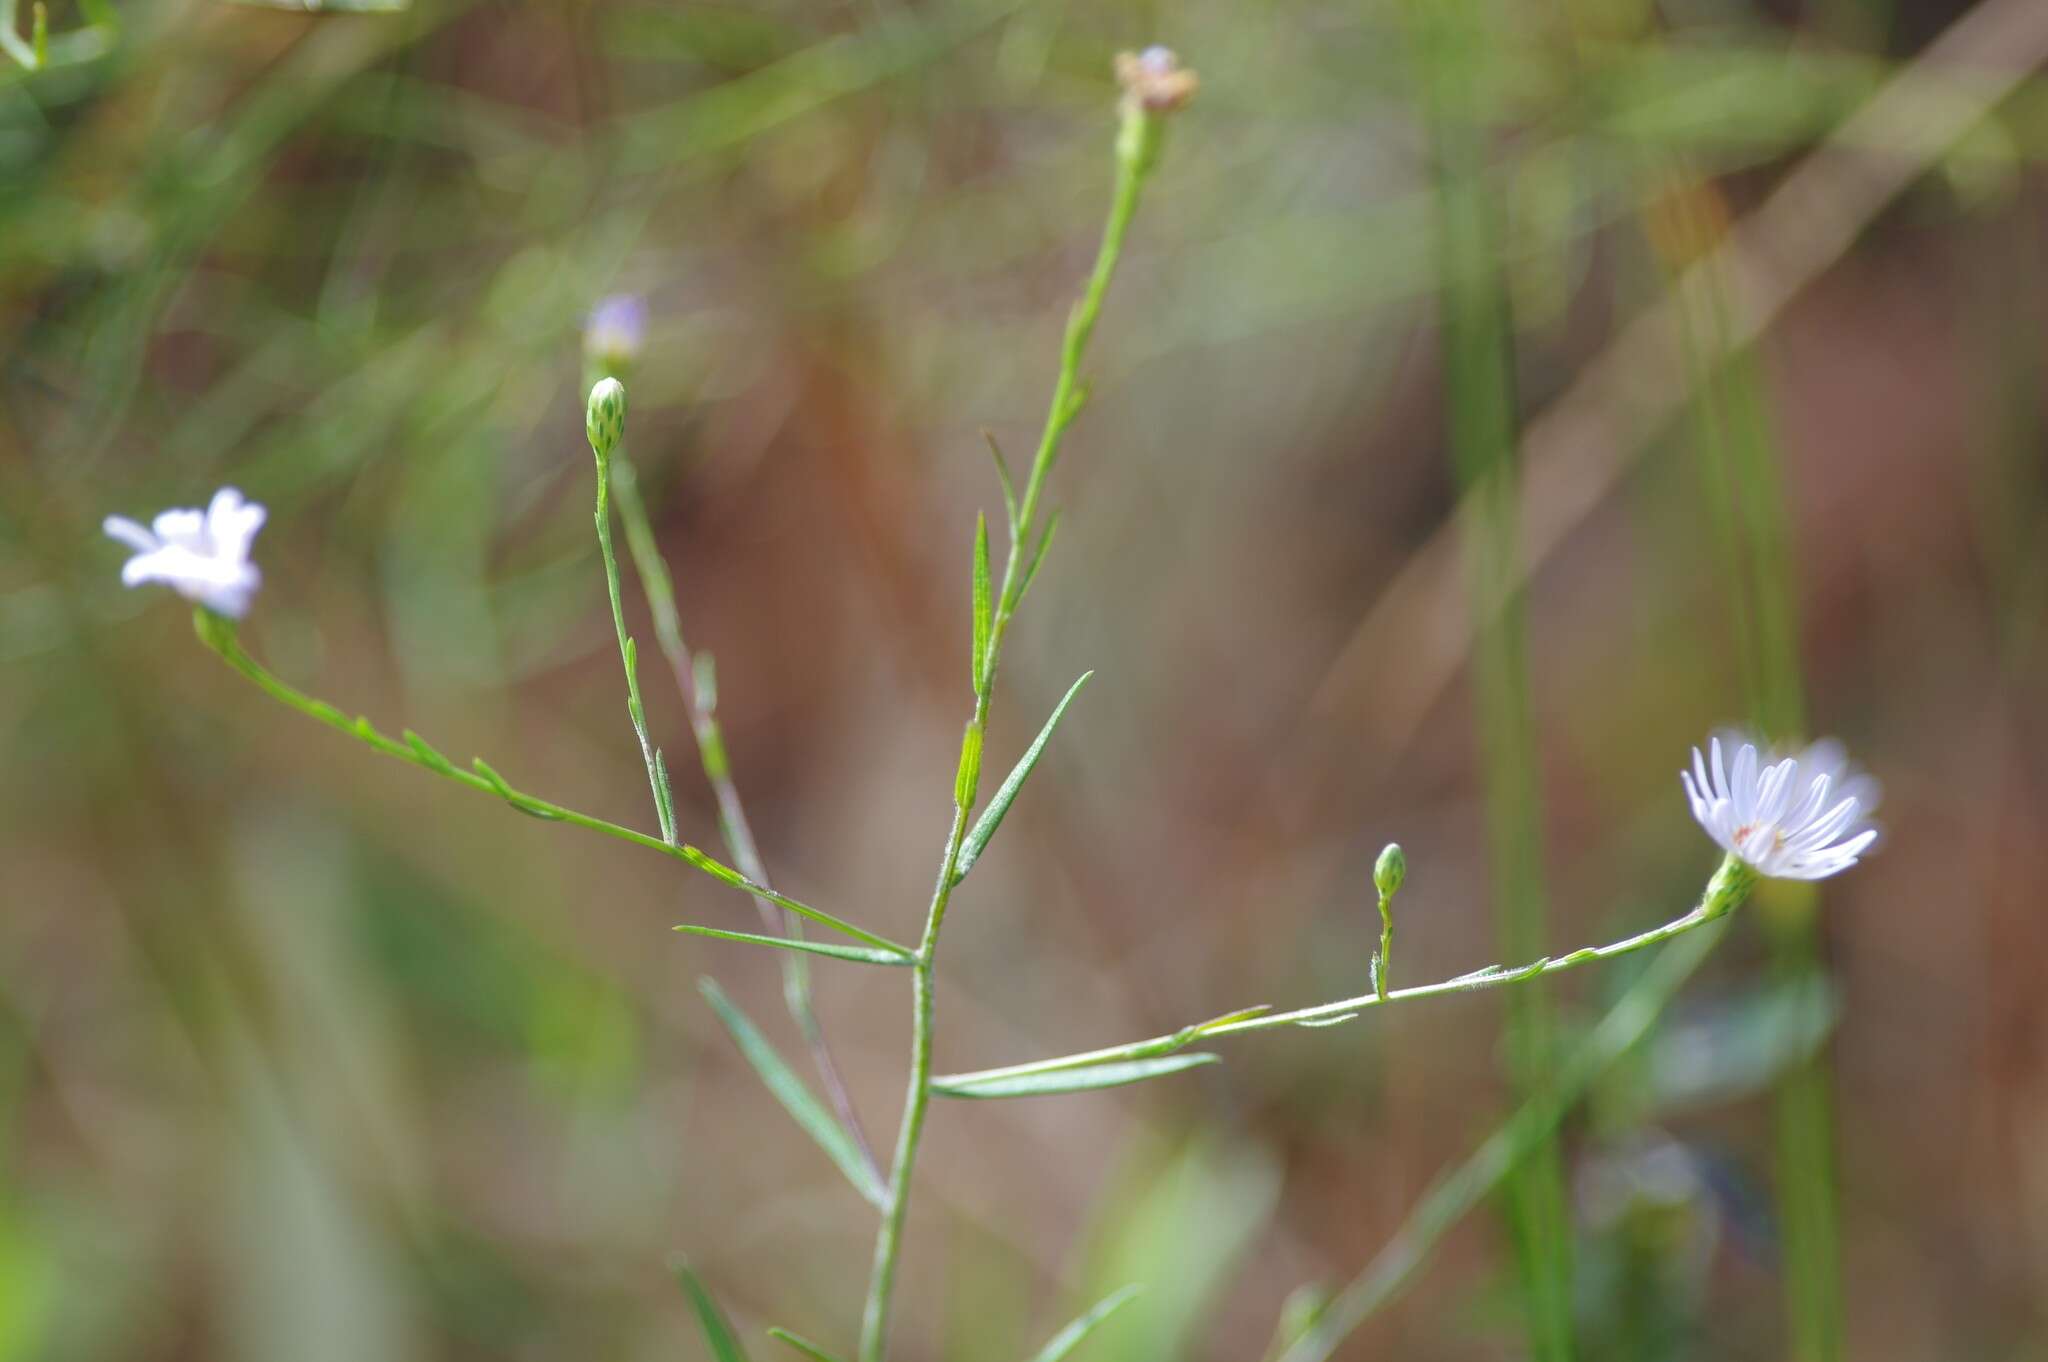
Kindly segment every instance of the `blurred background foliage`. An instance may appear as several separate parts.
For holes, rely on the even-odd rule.
[[[871,1219],[730,1050],[693,985],[710,970],[791,1050],[771,959],[669,933],[675,920],[750,927],[745,900],[654,855],[515,818],[274,709],[194,646],[176,602],[122,589],[100,516],[197,503],[226,481],[271,507],[249,645],[306,688],[578,808],[650,826],[591,538],[578,329],[597,296],[644,293],[653,317],[629,434],[694,644],[717,654],[728,746],[778,887],[903,939],[914,934],[946,815],[964,684],[973,511],[998,506],[979,430],[1028,449],[1109,183],[1116,49],[1168,41],[1203,75],[1141,214],[1091,362],[1097,384],[1054,483],[1067,523],[1009,652],[994,736],[1004,766],[1078,671],[1099,671],[958,906],[940,975],[940,1069],[972,1068],[1151,1034],[1252,1002],[1301,1003],[1363,990],[1374,937],[1371,858],[1392,837],[1409,848],[1398,970],[1413,982],[1501,959],[1489,902],[1543,882],[1529,930],[1556,950],[1675,916],[1714,864],[1674,775],[1709,726],[1760,714],[1838,734],[1887,782],[1889,846],[1819,899],[1766,892],[1648,1045],[1605,1078],[1559,1140],[1570,1330],[1584,1358],[2022,1359],[2048,1351],[2048,916],[2043,318],[2048,316],[2048,9],[2037,0],[1364,0],[470,3],[318,15],[222,0],[56,3],[46,70],[0,69],[0,1359],[690,1358],[703,1354],[665,1260],[686,1253],[752,1339],[769,1322],[845,1347],[864,1287]],[[1627,964],[1545,986],[1546,1018],[1506,1046],[1499,996],[1395,1008],[1352,1027],[1234,1041],[1223,1065],[1123,1093],[938,1108],[912,1216],[898,1353],[971,1362],[1021,1357],[1086,1302],[1134,1279],[1152,1288],[1087,1346],[1098,1358],[1256,1359],[1296,1287],[1344,1282],[1395,1232],[1427,1183],[1501,1120],[1529,1043],[1566,1044],[1627,984]],[[1508,1216],[1469,1219],[1405,1300],[1355,1335],[1343,1356],[1480,1359],[1529,1350]],[[900,977],[822,963],[818,1002],[871,1130],[893,1123],[908,1027]],[[1488,525],[1512,639],[1472,650],[1458,526]],[[1503,510],[1457,515],[1467,436],[1526,470]],[[656,738],[687,753],[683,707],[647,674]],[[710,795],[678,774],[684,835],[715,845]],[[1820,1214],[1827,1262],[1785,1252],[1788,1216]]]

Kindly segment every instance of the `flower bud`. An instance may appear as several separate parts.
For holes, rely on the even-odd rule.
[[[1381,897],[1390,899],[1399,891],[1405,878],[1406,866],[1404,853],[1398,843],[1389,843],[1380,854],[1376,862],[1373,874],[1374,883]]]
[[[593,452],[600,463],[605,462],[619,443],[625,426],[626,396],[624,387],[617,379],[607,377],[596,383],[589,395],[586,417],[586,434]]]

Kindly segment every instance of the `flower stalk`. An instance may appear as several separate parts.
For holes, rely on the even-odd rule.
[[[1194,80],[1165,49],[1152,49],[1138,57],[1120,59],[1117,70],[1124,89],[1111,206],[1094,265],[1065,330],[1058,373],[1043,429],[1022,493],[1010,515],[1010,538],[999,591],[989,601],[979,583],[986,568],[985,529],[977,540],[976,645],[972,671],[975,704],[964,735],[952,817],[913,970],[912,1051],[904,1108],[889,1176],[887,1196],[875,1246],[858,1354],[859,1362],[883,1362],[911,1184],[932,1091],[933,969],[940,932],[956,884],[975,798],[990,703],[1007,630],[1050,541],[1058,516],[1039,517],[1046,481],[1058,459],[1064,436],[1087,400],[1080,370],[1143,189],[1157,162],[1164,135],[1164,120],[1193,94]]]

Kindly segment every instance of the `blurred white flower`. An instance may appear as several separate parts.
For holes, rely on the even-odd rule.
[[[1711,738],[1708,759],[1695,747],[1692,770],[1680,774],[1695,817],[1719,845],[1767,877],[1812,880],[1829,877],[1855,864],[1879,836],[1867,817],[1878,802],[1879,788],[1874,780],[1853,767],[1838,742],[1818,741],[1797,756],[1778,759],[1760,753],[1756,743],[1731,735],[1732,763],[1724,765],[1723,740]]]
[[[236,618],[243,616],[261,580],[259,570],[247,560],[252,542],[266,517],[265,507],[245,500],[235,488],[221,488],[206,509],[171,509],[157,515],[148,529],[126,517],[108,516],[102,524],[106,534],[137,551],[121,571],[124,586],[160,583],[221,614]]]

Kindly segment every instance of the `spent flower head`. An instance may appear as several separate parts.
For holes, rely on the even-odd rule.
[[[234,618],[243,617],[262,579],[259,571],[248,559],[253,539],[267,518],[264,506],[246,500],[238,490],[228,487],[218,490],[205,510],[181,508],[161,512],[148,528],[122,516],[108,516],[102,524],[105,533],[136,551],[123,567],[122,581],[128,587],[157,582],[220,614]]]
[[[1165,46],[1154,45],[1139,53],[1121,52],[1115,60],[1116,77],[1125,94],[1127,107],[1152,114],[1170,113],[1184,107],[1194,96],[1199,86],[1197,74],[1182,66],[1177,55]]]
[[[1868,817],[1880,797],[1876,781],[1853,766],[1840,745],[1830,739],[1814,743],[1797,755],[1780,758],[1740,735],[1731,735],[1725,743],[1719,735],[1710,740],[1707,758],[1694,748],[1692,770],[1680,773],[1695,818],[1723,849],[1766,877],[1817,881],[1851,867],[1879,837]]]
[[[632,294],[615,294],[602,299],[589,311],[584,330],[584,345],[586,357],[600,372],[615,373],[631,365],[639,356],[644,346],[648,317],[647,305],[642,297]]]

